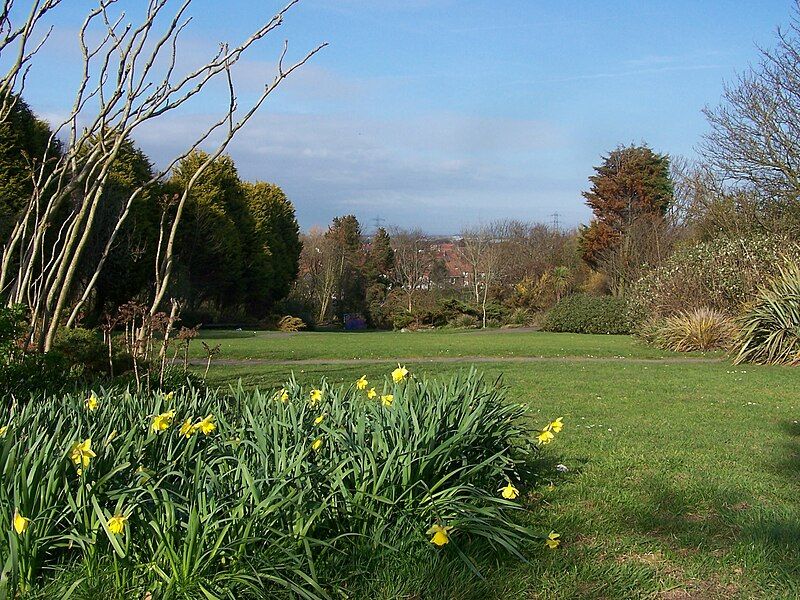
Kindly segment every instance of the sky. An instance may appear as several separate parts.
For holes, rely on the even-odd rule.
[[[288,60],[297,59],[323,41],[330,44],[281,85],[228,149],[243,179],[270,181],[281,186],[295,205],[301,227],[324,226],[336,215],[356,214],[366,233],[379,221],[386,226],[419,227],[433,234],[457,233],[462,227],[504,218],[553,223],[555,213],[562,228],[588,222],[591,215],[581,195],[602,155],[622,144],[645,143],[658,152],[691,158],[707,127],[702,108],[718,104],[724,84],[758,61],[758,48],[774,45],[776,28],[787,24],[793,4],[790,0],[639,0],[635,1],[583,0],[302,0],[290,10],[283,25],[244,57],[234,74],[243,106],[256,97],[264,82],[271,81],[284,39],[289,41]],[[87,0],[69,0],[52,19],[53,35],[37,59],[26,88],[25,98],[42,117],[55,122],[70,106],[80,65],[76,31],[91,2]],[[284,4],[267,0],[193,0],[193,20],[183,35],[179,66],[186,69],[215,52],[220,42],[234,42],[247,36]],[[194,133],[227,106],[224,90],[216,86],[192,103],[137,133],[135,140],[159,167],[192,142]],[[120,0],[119,4],[135,12],[144,0]]]

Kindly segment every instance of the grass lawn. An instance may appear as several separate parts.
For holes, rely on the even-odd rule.
[[[487,580],[442,573],[441,578],[419,579],[429,570],[408,568],[403,576],[375,570],[365,573],[365,588],[373,598],[686,598],[800,598],[800,402],[797,369],[732,366],[725,362],[586,361],[576,357],[537,362],[478,365],[490,377],[503,375],[511,399],[529,404],[537,425],[563,415],[566,427],[547,451],[553,485],[525,491],[531,511],[527,518],[538,531],[559,531],[564,541],[560,549],[531,548],[529,564],[511,560],[483,566]],[[239,356],[343,358],[347,356],[392,357],[465,355],[503,356],[510,352],[549,356],[592,356],[652,358],[671,355],[647,349],[625,337],[534,334],[391,334],[333,334],[303,334],[282,339],[268,335],[229,339]],[[277,387],[290,373],[287,365],[211,366],[210,383],[225,385],[241,380],[245,386]],[[350,382],[362,374],[372,377],[385,374],[388,365],[301,364],[293,369],[299,379]],[[421,361],[407,365],[416,374],[444,374],[466,366]],[[552,465],[565,463],[571,470],[562,476]]]
[[[436,357],[633,357],[646,359],[679,356],[673,353],[650,347],[628,336],[561,334],[503,329],[481,331],[471,330],[406,332],[356,332],[326,333],[304,332],[294,334],[268,331],[205,331],[201,339],[210,345],[221,344],[221,359],[307,360],[312,359],[380,359]],[[192,356],[199,358],[205,355],[201,346],[196,341],[192,346]]]

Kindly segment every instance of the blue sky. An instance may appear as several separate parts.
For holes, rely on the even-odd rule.
[[[273,65],[283,39],[289,39],[290,55],[296,57],[323,40],[331,44],[280,88],[230,150],[243,178],[267,180],[281,185],[295,204],[302,227],[326,224],[335,215],[354,213],[369,231],[376,215],[397,226],[419,226],[434,233],[454,233],[463,225],[505,218],[548,221],[558,211],[562,225],[575,225],[590,218],[580,195],[601,155],[620,144],[645,142],[658,151],[690,157],[706,128],[702,107],[718,103],[723,84],[758,59],[756,45],[771,46],[776,27],[788,21],[792,3],[787,0],[556,1],[422,0],[302,0],[290,13],[283,27],[251,53],[237,72],[244,103],[273,72]],[[75,28],[88,7],[87,0],[67,0],[67,7],[57,19],[57,32],[32,74],[25,97],[40,114],[53,119],[65,111],[76,74]],[[218,42],[238,40],[280,7],[270,0],[195,0],[194,21],[187,31],[183,57],[189,64],[214,51]],[[199,122],[214,115],[224,98],[213,88],[203,99],[140,134],[137,141],[158,164],[189,141]],[[127,6],[141,6],[140,0],[127,0]]]

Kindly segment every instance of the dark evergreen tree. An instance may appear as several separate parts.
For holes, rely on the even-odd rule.
[[[252,314],[266,315],[274,304],[288,295],[292,283],[297,277],[302,246],[294,207],[281,189],[276,185],[264,182],[258,182],[254,184],[245,183],[244,188],[248,209],[255,225],[255,254],[251,270],[252,274],[248,298],[249,308]]]

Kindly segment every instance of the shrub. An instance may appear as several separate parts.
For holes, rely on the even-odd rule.
[[[735,359],[735,363],[749,362],[759,364],[800,364],[800,266],[796,265],[784,267],[779,275],[760,291],[756,299],[741,319],[741,332],[737,342],[738,354]]]
[[[306,328],[304,321],[300,318],[289,315],[285,315],[278,323],[278,327],[280,331],[287,332],[298,332]]]
[[[624,299],[608,296],[596,296],[585,294],[574,294],[563,299],[546,314],[542,327],[545,331],[599,334],[630,334],[632,329],[632,320],[629,314],[627,303]]]
[[[26,308],[20,304],[8,308],[4,307],[0,308],[0,397],[6,404],[11,401],[24,402],[34,394],[41,392],[53,393],[66,389],[76,382],[69,374],[69,369],[66,360],[55,351],[45,355],[34,352],[24,352],[24,346],[21,339],[25,329]]]
[[[735,321],[721,311],[705,308],[701,308],[690,311],[684,311],[666,318],[661,325],[656,327],[651,340],[661,348],[677,352],[705,351],[730,348],[734,341],[738,331]]]
[[[506,320],[506,324],[518,326],[527,326],[533,324],[534,318],[530,311],[524,308],[518,308],[513,310]]]
[[[102,338],[100,332],[82,328],[61,328],[58,332],[52,350],[65,358],[68,368],[78,375],[92,376],[109,372],[108,349]]]
[[[456,317],[452,320],[450,324],[454,327],[459,328],[474,328],[478,326],[478,318],[472,315],[466,314],[461,314]]]
[[[98,391],[87,401],[88,393],[48,399],[13,408],[0,438],[0,518],[0,558],[5,566],[0,586],[4,597],[44,589],[50,597],[62,597],[68,590],[80,597],[99,597],[114,588],[117,596],[261,598],[281,588],[294,597],[346,596],[316,577],[326,564],[361,548],[377,556],[402,542],[435,553],[428,530],[433,525],[446,527],[453,544],[439,550],[441,556],[461,557],[476,541],[517,554],[537,536],[512,520],[521,504],[502,498],[497,489],[512,482],[525,492],[519,474],[535,447],[523,420],[524,408],[504,401],[504,388],[487,383],[473,371],[443,382],[412,379],[369,383],[381,392],[372,400],[355,385],[332,387],[323,381],[316,394],[291,379],[278,394],[233,390],[229,396],[192,392],[133,396],[125,391]],[[61,580],[43,581],[62,572]]]
[[[644,317],[662,317],[697,308],[712,308],[734,315],[740,314],[744,305],[754,299],[760,287],[764,286],[771,278],[779,274],[780,267],[788,262],[800,262],[800,246],[782,237],[753,236],[745,238],[721,238],[683,248],[674,253],[662,266],[654,269],[632,287],[629,296],[633,312]]]

